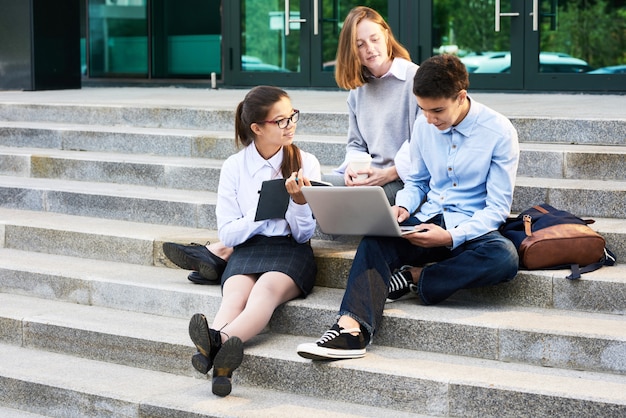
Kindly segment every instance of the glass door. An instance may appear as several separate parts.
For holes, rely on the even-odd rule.
[[[145,78],[148,74],[148,38],[147,5],[146,0],[88,0],[89,22],[89,73],[90,77],[120,76]]]
[[[156,78],[209,78],[214,72],[217,78],[221,77],[221,27],[220,0],[150,0],[151,32],[151,77]]]
[[[225,21],[231,23],[224,30],[225,68],[225,84],[247,86],[262,84],[270,84],[288,87],[336,87],[334,80],[334,63],[339,33],[344,19],[348,12],[357,5],[364,5],[374,8],[386,18],[393,0],[269,0],[265,1],[251,0],[241,0],[223,3]]]
[[[525,0],[525,20],[527,53],[525,59],[525,88],[531,90],[553,90],[626,91],[626,1],[620,0]]]
[[[521,54],[523,53],[523,38],[517,35],[523,30],[519,17],[523,11],[523,0],[490,0],[476,1],[456,0],[433,0],[432,23],[432,55],[450,53],[458,55],[465,64],[470,74],[470,84],[472,89],[521,89],[523,85],[523,66]]]
[[[432,54],[447,53],[457,54],[466,65],[470,74],[471,88],[476,89],[566,91],[626,91],[626,2],[622,0],[484,0],[480,1],[454,0],[432,0],[432,12],[419,24],[430,26],[432,34]]]

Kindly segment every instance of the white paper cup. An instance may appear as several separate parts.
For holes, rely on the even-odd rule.
[[[350,169],[354,172],[364,171],[369,169],[372,159],[370,155],[366,154],[360,154],[355,156],[350,159],[349,164]],[[360,180],[366,179],[368,176],[368,174],[364,173],[362,174],[358,174],[355,179]]]

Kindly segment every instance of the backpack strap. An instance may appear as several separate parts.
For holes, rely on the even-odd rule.
[[[616,261],[616,257],[612,251],[605,247],[604,251],[604,255],[601,260],[595,263],[585,266],[581,268],[578,264],[573,264],[569,267],[573,273],[566,277],[566,279],[572,280],[579,279],[582,274],[597,270],[604,266],[613,266]]]

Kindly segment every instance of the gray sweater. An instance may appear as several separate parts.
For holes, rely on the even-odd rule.
[[[346,150],[346,158],[343,164],[334,171],[338,174],[344,174],[350,155],[357,153],[369,153],[372,157],[372,167],[383,168],[393,166],[396,154],[404,142],[410,139],[414,123],[418,113],[418,109],[415,97],[412,92],[414,76],[418,68],[416,64],[400,58],[395,58],[389,72],[384,76],[380,78],[371,77],[366,84],[350,91],[348,97],[349,120],[348,139]],[[404,170],[397,167],[399,173]]]

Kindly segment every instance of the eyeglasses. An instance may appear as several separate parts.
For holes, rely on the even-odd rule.
[[[280,129],[284,129],[288,127],[290,122],[294,124],[298,122],[300,113],[299,110],[295,109],[294,108],[294,112],[290,117],[277,120],[273,121],[260,121],[256,123],[275,123]]]

